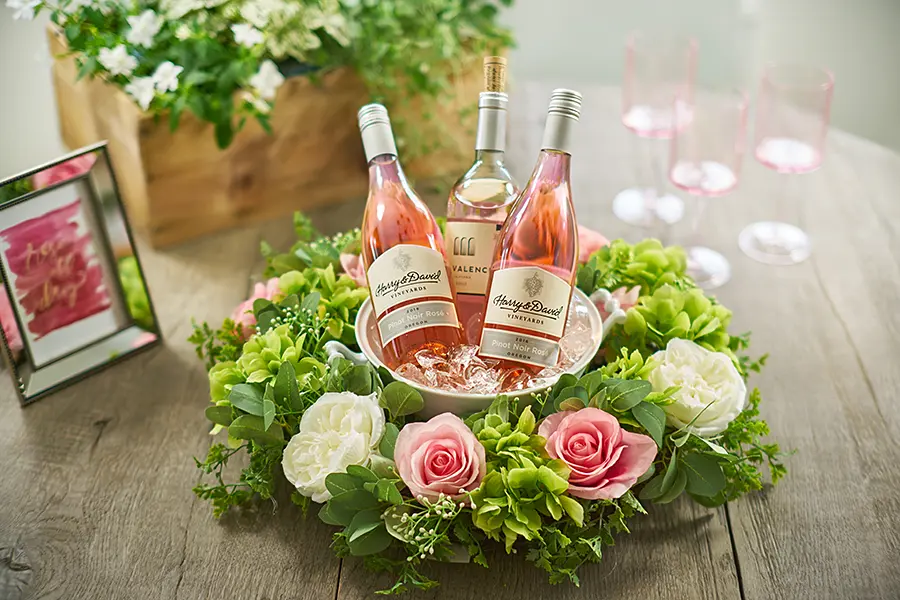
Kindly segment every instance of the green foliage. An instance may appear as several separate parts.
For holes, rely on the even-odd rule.
[[[33,191],[33,185],[30,178],[24,178],[0,187],[0,204],[1,204],[19,197]]]
[[[148,297],[136,258],[131,256],[121,258],[118,262],[119,274],[129,312],[136,324],[145,330],[152,331],[156,328]]]
[[[696,286],[685,273],[687,261],[683,248],[678,247],[664,247],[657,239],[648,239],[633,245],[618,239],[594,253],[585,265],[580,267],[577,276],[577,286],[588,295],[600,287],[612,291],[620,287],[631,288],[638,285],[641,289],[641,295],[651,294],[664,285],[669,285],[679,289],[689,289]]]
[[[584,522],[580,524],[565,520],[545,526],[542,532],[542,537],[530,543],[525,557],[538,567],[548,572],[550,583],[557,584],[569,581],[577,586],[580,582],[576,571],[585,563],[595,563],[601,560],[603,546],[614,545],[614,534],[629,531],[625,522],[635,514],[646,514],[643,508],[629,491],[623,497],[615,500],[600,500],[586,503]]]
[[[220,362],[234,362],[240,357],[243,344],[243,338],[239,327],[230,319],[225,319],[221,327],[217,329],[213,329],[205,322],[199,325],[196,321],[192,321],[193,332],[187,340],[194,345],[198,358],[205,359],[207,368],[212,368]]]
[[[164,119],[174,131],[186,110],[212,125],[216,141],[221,149],[228,146],[249,117],[256,119],[264,130],[270,131],[271,101],[253,87],[253,78],[267,59],[275,62],[285,77],[304,75],[316,83],[326,71],[342,66],[352,68],[368,87],[368,96],[376,101],[387,100],[398,106],[403,98],[416,99],[422,104],[416,110],[426,116],[433,114],[441,99],[452,89],[451,78],[462,64],[475,69],[470,58],[512,46],[511,35],[497,24],[498,2],[494,0],[410,0],[343,2],[336,0],[299,0],[266,4],[265,10],[244,0],[182,1],[141,0],[135,3],[107,3],[101,12],[99,5],[87,3],[37,3],[36,11],[50,10],[52,22],[60,26],[78,67],[78,77],[101,77],[124,90],[135,78],[152,76],[160,64],[168,61],[182,67],[178,88],[154,95],[146,112]],[[153,9],[162,18],[161,27],[150,46],[137,46],[129,42],[127,17]],[[434,150],[446,136],[434,135],[427,140],[397,117],[398,140],[409,156]],[[104,68],[100,51],[122,45],[138,62],[132,74],[113,74]],[[237,43],[230,26],[251,24],[263,32],[263,42],[249,48]],[[511,0],[499,0],[499,4],[511,4]]]
[[[561,461],[548,459],[544,450],[544,439],[534,434],[536,422],[530,407],[526,407],[518,417],[506,398],[500,397],[483,413],[473,417],[471,427],[476,436],[485,448],[487,460],[487,473],[480,487],[471,496],[476,507],[473,513],[473,522],[489,539],[500,540],[502,535],[508,553],[519,537],[530,540],[539,538],[546,518],[556,522],[565,514],[572,520],[580,523],[583,517],[583,505],[564,495],[568,487],[569,468]]]

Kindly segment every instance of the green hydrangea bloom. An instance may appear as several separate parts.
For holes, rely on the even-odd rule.
[[[549,459],[544,449],[545,439],[533,434],[535,427],[535,419],[529,407],[524,410],[514,428],[505,416],[507,409],[496,410],[493,405],[491,411],[483,418],[476,421],[473,429],[486,450],[488,461],[488,471],[480,487],[471,496],[476,507],[473,513],[473,523],[490,538],[499,541],[502,533],[508,553],[520,536],[528,540],[539,539],[544,516],[558,521],[564,513],[580,524],[583,518],[583,509],[580,503],[564,494],[568,488],[569,469],[562,461]]]
[[[247,378],[234,361],[227,361],[215,365],[211,368],[208,374],[210,387],[210,396],[213,403],[227,399],[233,385],[245,382]]]
[[[633,246],[619,238],[593,254],[585,265],[579,269],[577,280],[578,287],[589,294],[599,288],[605,288],[611,291],[621,287],[640,286],[642,294],[651,294],[663,285],[670,285],[680,289],[687,289],[696,286],[685,273],[687,263],[686,254],[680,246],[664,247],[660,241],[655,239],[644,240]]]
[[[257,383],[264,382],[275,377],[281,364],[288,361],[296,368],[301,357],[304,339],[302,335],[297,340],[292,339],[290,325],[285,324],[272,329],[265,333],[253,336],[244,344],[242,356],[237,360],[237,365],[245,376],[248,383]]]
[[[731,338],[727,331],[732,315],[731,311],[706,297],[700,288],[679,289],[671,285],[662,285],[651,295],[641,297],[637,305],[628,311],[624,325],[611,333],[607,346],[616,357],[623,348],[640,348],[651,353],[657,349],[665,348],[671,339],[678,338],[691,340],[712,351],[723,352],[734,358],[734,354],[730,348]]]

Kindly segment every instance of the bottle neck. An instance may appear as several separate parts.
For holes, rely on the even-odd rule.
[[[479,110],[478,124],[476,134],[476,141],[475,145],[476,153],[480,151],[494,151],[502,154],[505,149],[507,116],[505,108],[500,108],[492,106],[481,106]]]
[[[396,155],[391,153],[385,153],[373,157],[368,164],[369,170],[369,185],[370,191],[382,189],[386,187],[399,184],[405,187],[408,185],[404,174]]]
[[[543,151],[556,151],[571,154],[572,150],[573,134],[577,120],[557,113],[551,112],[547,116],[541,147]]]
[[[531,185],[538,184],[545,186],[555,187],[561,184],[568,183],[570,176],[570,171],[571,157],[568,153],[557,150],[549,149],[543,149],[540,154],[530,181]]]
[[[504,166],[505,152],[501,150],[496,150],[476,149],[475,156],[475,162],[487,165],[492,165],[500,167]]]

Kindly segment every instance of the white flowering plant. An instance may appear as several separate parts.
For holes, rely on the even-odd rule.
[[[417,417],[426,404],[421,392],[386,370],[328,351],[329,344],[356,347],[353,322],[369,292],[341,266],[354,264],[345,257],[359,253],[359,230],[324,238],[317,235],[306,217],[294,216],[298,240],[289,253],[280,254],[263,244],[271,280],[217,330],[198,324],[191,339],[208,362],[211,404],[205,409],[215,435],[222,437],[197,464],[206,477],[193,491],[212,504],[215,516],[286,492],[304,512],[316,502],[320,521],[335,527],[332,548],[340,558],[360,557],[371,571],[391,573],[395,582],[380,593],[395,593],[438,585],[426,574],[433,561],[470,561],[485,568],[496,552],[516,552],[547,573],[551,583],[579,583],[580,568],[600,561],[606,549],[647,507],[685,496],[704,506],[718,506],[763,489],[766,469],[775,484],[786,473],[777,444],[764,441],[769,426],[759,416],[760,393],[747,388],[748,377],[764,362],[747,357],[748,337],[729,334],[731,312],[697,287],[685,273],[685,251],[650,239],[634,245],[618,240],[597,250],[578,271],[578,286],[588,294],[602,287],[628,297],[626,322],[613,327],[593,365],[583,375],[563,374],[551,388],[525,401],[498,395],[487,409],[471,415],[439,414],[426,421]],[[250,457],[236,482],[224,477],[229,459],[244,450]],[[245,332],[237,320],[254,324]]]
[[[343,66],[353,68],[366,83],[373,101],[383,101],[386,95],[402,89],[404,96],[434,98],[449,87],[450,67],[466,56],[510,46],[512,37],[495,22],[499,7],[513,0],[132,0],[5,0],[15,19],[29,20],[42,11],[49,11],[51,21],[60,29],[78,66],[78,77],[99,77],[124,90],[144,112],[167,117],[173,131],[185,110],[214,125],[217,144],[225,149],[248,118],[255,118],[270,132],[269,116],[279,88],[289,76],[315,76],[326,70]]]

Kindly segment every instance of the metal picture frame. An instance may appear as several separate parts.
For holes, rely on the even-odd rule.
[[[0,182],[0,278],[3,284],[0,294],[0,335],[4,357],[22,405],[26,405],[112,365],[162,343],[162,336],[128,218],[119,192],[106,141],[79,150]]]

